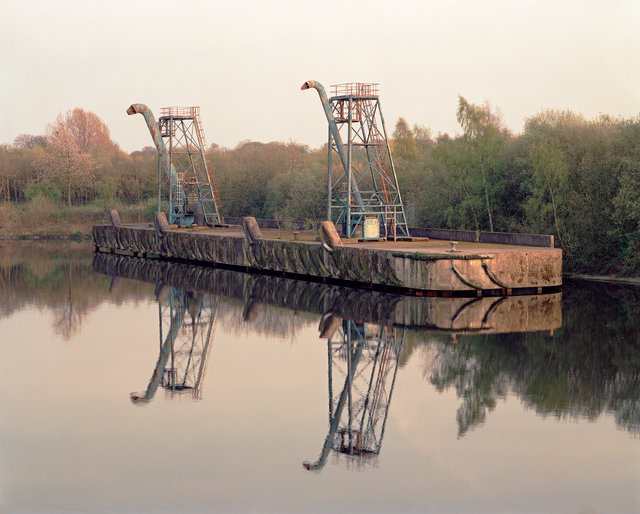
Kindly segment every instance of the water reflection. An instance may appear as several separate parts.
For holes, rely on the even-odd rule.
[[[243,301],[243,321],[255,320],[260,306],[280,307],[289,310],[280,312],[279,326],[289,327],[286,318],[300,311],[322,315],[332,315],[358,322],[367,322],[385,326],[399,326],[415,329],[425,333],[476,334],[489,334],[536,331],[550,333],[562,325],[561,293],[532,296],[465,298],[422,297],[396,295],[379,292],[276,277],[235,272],[221,269],[98,253],[94,259],[94,270],[110,277],[125,277],[155,284],[156,289],[169,286],[191,291],[218,295]],[[269,331],[274,328],[264,324],[254,327],[259,330]]]
[[[143,394],[131,393],[131,401],[138,405],[147,403],[152,400],[159,385],[172,395],[189,393],[193,399],[201,399],[201,387],[205,372],[218,304],[218,296],[196,293],[158,284],[157,297],[159,308],[159,338],[160,342],[159,357],[146,390]]]
[[[108,277],[94,273],[92,267],[93,247],[85,243],[24,241],[25,242],[0,242],[0,318],[5,317],[25,308],[50,309],[53,315],[51,326],[53,332],[67,342],[80,332],[84,318],[106,300],[121,303],[126,300],[138,301],[146,299],[149,292],[154,290],[145,283],[130,281],[119,288],[120,276]]]
[[[562,327],[561,294],[496,298],[417,298],[194,266],[102,254],[95,255],[94,269],[111,277],[125,277],[154,282],[160,315],[160,354],[146,393],[131,396],[135,403],[150,401],[158,385],[172,392],[191,390],[195,395],[202,380],[218,305],[223,301],[241,302],[242,320],[257,330],[272,333],[275,325],[295,331],[296,323],[289,321],[304,312],[317,314],[319,338],[327,340],[328,428],[317,459],[303,462],[307,470],[320,470],[330,455],[347,456],[348,465],[374,464],[380,452],[398,370],[414,352],[424,359],[424,377],[440,391],[454,387],[460,402],[456,415],[459,437],[482,424],[499,399],[513,392],[541,415],[568,416],[594,419],[604,412],[613,412],[619,425],[635,433],[640,428],[638,378],[638,337],[635,325],[629,327],[629,341],[612,333],[610,349],[620,354],[607,354],[600,329],[593,333],[598,317],[584,319],[585,304],[595,300],[587,285],[569,286],[569,304],[573,310],[564,314],[569,326]],[[260,318],[261,310],[278,308],[274,315]],[[609,313],[609,327],[615,313]]]
[[[48,252],[44,251],[46,245],[30,244],[25,246],[28,252],[17,252],[13,246],[1,247],[3,259],[0,263],[0,315],[7,316],[16,310],[24,307],[27,300],[35,295],[47,295],[54,314],[52,326],[53,331],[67,341],[78,332],[84,314],[90,310],[91,300],[81,294],[79,284],[83,277],[82,268],[87,265],[90,254],[83,253],[76,247],[53,255],[50,247]],[[50,293],[54,289],[59,293],[51,298]]]
[[[460,401],[456,417],[460,437],[483,423],[498,401],[509,393],[516,393],[526,406],[542,416],[594,420],[606,412],[612,413],[619,427],[634,433],[640,433],[640,288],[597,283],[568,281],[560,294],[527,297],[439,298],[408,297],[171,263],[99,254],[93,256],[89,246],[28,243],[3,246],[0,262],[0,317],[30,306],[51,309],[53,330],[65,341],[79,331],[83,319],[106,299],[113,302],[157,300],[160,318],[158,359],[147,390],[131,396],[135,403],[149,402],[158,386],[175,395],[182,391],[199,395],[220,303],[227,302],[226,320],[279,337],[293,337],[299,328],[319,318],[319,336],[326,340],[333,364],[328,370],[331,395],[329,419],[336,427],[330,446],[340,452],[343,427],[349,430],[348,405],[344,419],[336,417],[343,380],[335,374],[342,368],[343,378],[349,376],[347,361],[353,362],[358,340],[369,355],[381,345],[367,339],[374,331],[394,331],[387,366],[397,369],[412,355],[422,359],[425,379],[441,391],[454,389]],[[351,430],[367,431],[361,415],[358,428],[351,410]],[[358,435],[344,438],[357,454]],[[350,375],[364,377],[356,365]],[[361,334],[345,343],[348,334]],[[351,402],[356,406],[355,393],[351,390]],[[385,381],[384,391],[393,389]]]
[[[640,288],[568,281],[561,295],[505,298],[412,298],[162,262],[94,255],[89,246],[0,244],[0,346],[6,371],[0,396],[2,416],[2,506],[9,511],[292,511],[378,511],[493,512],[638,511],[638,434],[640,430]],[[72,304],[68,336],[56,335],[54,324],[67,306]],[[189,469],[172,477],[170,493],[158,497],[156,485],[166,478],[166,469]],[[318,496],[319,488],[333,493]]]
[[[331,450],[351,457],[350,463],[360,466],[366,463],[375,463],[380,452],[401,353],[404,342],[404,329],[339,319],[331,315],[321,319],[320,330],[321,337],[327,337],[329,414],[329,429],[319,457],[315,462],[304,462],[303,466],[309,470],[319,470],[324,466]]]
[[[462,402],[457,413],[459,435],[463,436],[471,429],[481,424],[500,398],[504,398],[509,391],[517,394],[526,406],[540,415],[594,421],[605,412],[612,413],[619,427],[636,434],[640,433],[640,332],[638,324],[640,317],[640,288],[571,281],[564,288],[563,328],[547,338],[535,333],[513,333],[478,337],[460,336],[454,344],[445,337],[433,344],[435,357],[425,359],[424,375],[439,391],[454,387]]]

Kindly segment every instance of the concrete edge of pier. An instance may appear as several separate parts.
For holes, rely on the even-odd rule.
[[[379,242],[374,244],[343,244],[341,240],[326,234],[327,227],[323,227],[315,241],[283,240],[263,238],[259,223],[253,218],[244,218],[241,230],[228,227],[191,229],[175,229],[164,224],[162,219],[156,221],[155,227],[115,223],[93,226],[93,240],[98,251],[177,260],[298,278],[333,282],[418,295],[436,294],[440,295],[535,294],[557,290],[562,284],[562,253],[559,249],[529,246],[511,247],[472,242],[460,250],[449,250],[422,247],[414,242],[412,246],[400,246],[396,243]]]

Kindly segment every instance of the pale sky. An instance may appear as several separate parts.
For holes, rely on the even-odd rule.
[[[399,116],[437,132],[457,133],[456,108],[459,93],[473,103],[489,102],[501,110],[507,127],[518,134],[526,118],[546,108],[570,109],[591,118],[603,114],[630,117],[640,114],[640,1],[453,0],[433,1],[346,0],[194,1],[0,0],[0,143],[10,143],[20,133],[41,134],[60,112],[79,107],[95,112],[110,127],[112,139],[128,152],[153,144],[141,116],[130,117],[124,112],[132,102],[146,103],[156,114],[164,105],[200,106],[207,140],[231,148],[244,139],[259,141],[293,141],[319,148],[327,139],[326,121],[315,91],[299,91],[304,80],[316,80],[326,85],[354,81],[379,83],[381,102],[389,133]]]

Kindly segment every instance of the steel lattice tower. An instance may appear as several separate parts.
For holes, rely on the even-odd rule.
[[[378,226],[371,237],[394,239],[409,237],[409,233],[378,94],[378,83],[346,83],[332,86],[332,97],[328,100],[322,84],[310,80],[303,85],[302,89],[314,88],[318,91],[329,124],[328,149],[328,219],[342,227],[342,232],[348,237],[368,237],[366,228],[371,223],[364,220],[378,220]],[[331,164],[336,154],[341,166],[335,167]]]
[[[171,173],[167,173],[163,163],[159,161],[159,191],[158,195],[159,211],[168,213],[169,222],[181,225],[190,225],[202,210],[205,223],[221,223],[219,199],[212,176],[208,168],[205,156],[206,144],[198,107],[193,107],[169,107],[161,109],[159,124],[160,131],[168,157]]]

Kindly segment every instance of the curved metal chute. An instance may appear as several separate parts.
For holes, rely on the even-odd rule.
[[[131,105],[126,111],[128,115],[138,114],[142,114],[145,120],[159,155],[160,162],[163,170],[170,181],[177,182],[177,174],[173,166],[170,161],[169,153],[164,143],[159,126],[152,111],[145,104],[137,103]]]
[[[310,80],[305,82],[301,87],[301,90],[306,90],[312,88],[317,91],[324,110],[335,145],[345,172],[345,176],[351,176],[349,172],[349,165],[348,158],[345,152],[343,142],[337,124],[333,115],[331,105],[323,85],[317,81]],[[356,182],[352,176],[351,181],[351,186],[353,189],[353,194],[358,205],[364,205]]]

